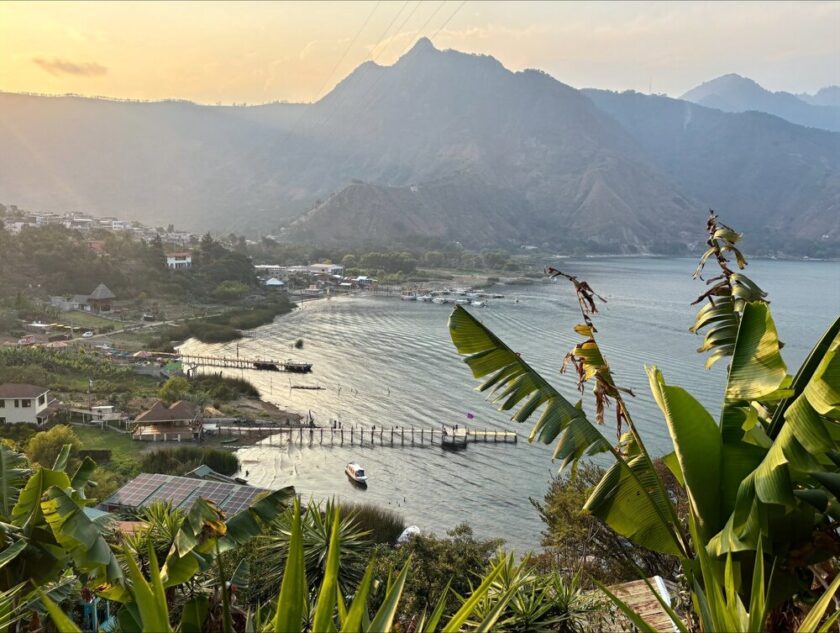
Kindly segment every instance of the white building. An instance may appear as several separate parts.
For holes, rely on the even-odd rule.
[[[264,275],[269,276],[278,277],[282,276],[285,271],[285,268],[279,265],[273,264],[258,264],[253,267],[258,275]]]
[[[177,253],[171,253],[166,255],[167,267],[174,270],[181,270],[190,269],[192,265],[191,252],[179,252]]]
[[[317,274],[338,275],[342,275],[344,270],[343,266],[331,264],[314,264],[309,266],[310,272]]]
[[[4,383],[0,387],[0,424],[7,423],[24,423],[41,424],[47,420],[50,414],[49,408],[50,402],[49,389],[29,384]]]
[[[285,282],[274,277],[272,277],[264,282],[264,286],[270,288],[281,289],[285,287]]]

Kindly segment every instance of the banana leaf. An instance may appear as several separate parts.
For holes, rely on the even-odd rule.
[[[590,498],[586,508],[607,523],[619,533],[652,550],[681,556],[685,551],[673,507],[665,494],[648,455],[639,442],[636,446],[638,454],[626,459],[615,450],[595,426],[588,421],[581,407],[573,405],[517,354],[467,311],[457,305],[449,318],[449,331],[457,351],[463,355],[475,378],[487,378],[478,388],[481,392],[490,390],[494,403],[502,410],[508,410],[525,401],[511,418],[521,424],[542,408],[542,413],[532,429],[529,440],[538,439],[545,443],[558,442],[554,454],[563,460],[562,467],[574,464],[583,457],[610,451],[617,460]],[[599,352],[590,343],[581,366],[583,372],[597,373],[605,364]],[[609,388],[616,389],[610,376],[604,376]],[[579,334],[589,337],[591,329],[577,329]]]

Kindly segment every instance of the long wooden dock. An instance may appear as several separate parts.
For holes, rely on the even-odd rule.
[[[289,360],[283,361],[271,359],[247,358],[243,357],[209,356],[185,354],[176,354],[184,364],[199,367],[214,367],[286,372],[295,373],[308,373],[312,371],[312,365],[308,363]]]
[[[256,433],[264,433],[268,434],[262,444],[284,446],[291,444],[303,446],[324,445],[334,446],[385,447],[458,447],[476,443],[495,444],[517,444],[518,436],[515,432],[486,429],[482,430],[448,427],[439,428],[429,427],[402,427],[398,426],[384,427],[335,426],[325,427],[282,427],[268,426],[264,427],[248,426],[220,425],[216,431],[219,437],[244,437]]]

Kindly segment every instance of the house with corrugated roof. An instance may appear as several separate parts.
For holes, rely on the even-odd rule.
[[[132,438],[141,441],[188,441],[200,439],[203,425],[199,412],[192,404],[182,400],[178,401],[167,407],[162,401],[158,400],[151,408],[135,418]]]

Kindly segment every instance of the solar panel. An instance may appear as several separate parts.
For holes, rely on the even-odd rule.
[[[243,485],[166,475],[145,473],[140,475],[111,496],[103,505],[107,507],[116,506],[139,508],[147,506],[156,501],[168,501],[175,507],[188,510],[199,497],[215,503],[229,517],[248,507],[255,497],[266,490]]]
[[[260,489],[250,488],[251,489],[236,491],[225,503],[224,510],[229,517],[241,511],[249,506],[255,497],[264,491]]]
[[[232,484],[228,484],[216,482],[205,482],[203,486],[199,489],[199,497],[212,501],[221,507],[225,499],[232,493],[235,486]]]
[[[195,488],[195,482],[186,478],[177,478],[172,481],[168,481],[161,486],[145,500],[144,505],[148,505],[154,501],[166,501],[171,503],[173,507],[177,507]]]

